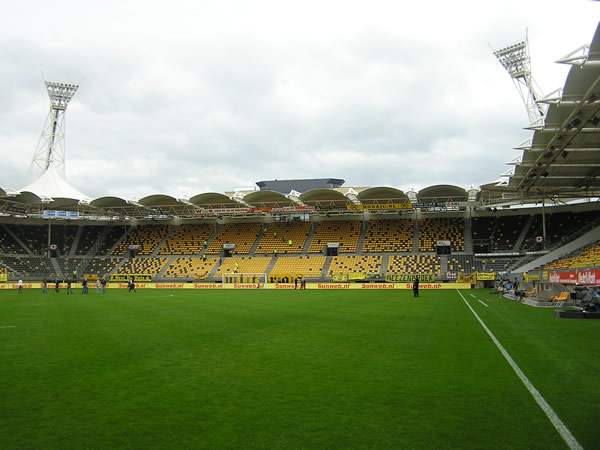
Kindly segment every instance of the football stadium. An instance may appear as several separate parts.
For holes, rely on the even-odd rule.
[[[522,42],[493,52],[522,94],[529,115],[531,138],[518,146],[519,154],[498,180],[468,188],[440,183],[414,192],[387,186],[348,186],[342,178],[261,180],[255,189],[199,193],[186,199],[164,193],[133,200],[112,196],[88,199],[64,179],[64,117],[78,85],[46,81],[50,110],[32,163],[42,171],[40,177],[21,190],[0,189],[0,392],[2,400],[1,442],[4,448],[594,448],[600,440],[597,421],[600,416],[600,360],[597,349],[600,326],[600,272],[600,27],[589,44],[558,61],[571,66],[563,88],[546,96],[535,95],[526,43]]]

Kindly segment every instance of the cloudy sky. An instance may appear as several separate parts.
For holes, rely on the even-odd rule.
[[[168,2],[126,0],[95,2],[26,0],[3,3],[0,33],[1,78],[6,87],[0,97],[0,187],[18,189],[29,183],[28,171],[50,105],[42,79],[81,85],[66,113],[66,179],[91,198],[114,194],[127,198],[163,193],[178,197],[250,187],[260,180],[334,177],[346,180],[345,186],[391,186],[405,190],[439,184],[454,184],[467,188],[496,180],[518,152],[512,148],[528,138],[526,110],[511,80],[491,52],[524,39],[528,30],[533,75],[544,93],[563,86],[569,67],[553,62],[592,39],[600,16],[600,2],[585,0],[507,0],[498,3],[470,0],[411,2],[392,0],[351,1],[175,0]]]

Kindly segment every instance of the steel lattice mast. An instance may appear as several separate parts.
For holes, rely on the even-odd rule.
[[[536,84],[531,74],[530,61],[528,50],[528,45],[527,40],[493,52],[494,54],[510,75],[526,107],[529,119],[531,124],[535,123],[545,116],[548,107],[538,102],[542,97]]]
[[[46,88],[50,101],[50,109],[29,169],[29,177],[33,178],[33,173],[37,168],[41,169],[41,173],[44,173],[52,164],[64,179],[65,175],[65,113],[68,105],[78,89],[78,85],[51,82],[45,81]]]

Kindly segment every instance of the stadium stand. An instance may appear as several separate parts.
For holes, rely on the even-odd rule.
[[[122,274],[147,274],[155,277],[165,266],[168,262],[170,258],[158,257],[146,257],[144,258],[134,258],[125,260],[124,264],[118,269],[117,273]]]
[[[272,255],[276,249],[277,254],[293,254],[302,253],[308,235],[310,230],[310,222],[273,222],[268,225],[256,249],[255,253],[259,254]]]
[[[98,240],[101,234],[105,227],[100,225],[89,225],[84,227],[83,225],[80,237],[75,250],[75,255],[87,255],[94,245]]]
[[[112,252],[112,255],[124,256],[128,251],[128,247],[131,245],[140,245],[138,255],[149,255],[155,251],[157,247],[171,229],[171,225],[141,225],[134,228],[117,246]]]
[[[549,270],[570,269],[599,266],[600,264],[600,241],[597,241],[593,244],[579,249],[564,257],[544,265],[542,269]]]
[[[419,251],[424,252],[431,252],[436,251],[437,241],[442,240],[449,240],[451,243],[451,248],[453,252],[462,252],[465,250],[464,233],[464,219],[460,218],[425,218],[421,219],[419,235]]]
[[[414,221],[411,219],[392,219],[390,220],[370,220],[368,226],[362,251],[366,253],[393,252],[408,252],[412,251],[414,227]]]
[[[437,255],[426,254],[424,255],[391,255],[388,264],[387,273],[393,274],[414,273],[433,273],[437,276],[441,276],[441,266],[440,257]]]
[[[2,226],[0,228],[0,252],[7,254],[23,254],[25,251],[21,245],[16,241],[12,234],[8,232],[9,231]]]
[[[24,256],[6,256],[0,258],[0,265],[9,268],[8,276],[27,278],[40,278],[53,276],[56,272],[51,262],[50,258],[40,257],[26,255]]]
[[[159,255],[202,255],[204,248],[204,242],[207,241],[215,230],[215,224],[183,224],[178,226],[161,247],[158,252]]]
[[[101,243],[98,250],[98,255],[107,255],[108,253],[117,242],[122,238],[126,231],[126,227],[122,225],[116,225],[111,228],[106,237]]]
[[[180,257],[171,262],[166,269],[163,276],[166,278],[185,278],[204,279],[210,274],[219,261],[219,258],[206,258],[206,260],[200,257]]]
[[[328,271],[328,275],[358,273],[381,273],[382,256],[374,255],[358,255],[354,256],[333,256]]]
[[[478,265],[475,260],[474,255],[452,255],[448,261],[448,271],[455,272],[461,272],[466,273],[479,272]]]
[[[309,245],[308,253],[324,253],[327,243],[340,243],[339,253],[356,253],[361,230],[361,222],[352,220],[354,221],[325,221],[319,222]]]
[[[523,215],[512,215],[508,216],[502,216],[498,217],[493,235],[493,251],[509,251],[513,250],[517,242],[519,236],[526,224],[528,217]]]
[[[94,274],[101,277],[106,276],[112,273],[117,265],[123,260],[121,258],[113,257],[101,257],[95,258],[85,261],[88,262],[83,270],[84,274]]]
[[[248,254],[252,248],[262,227],[262,223],[227,223],[220,228],[208,247],[205,253],[214,255],[222,253],[224,244],[235,244],[235,249],[231,252],[234,254]]]
[[[326,261],[326,256],[300,256],[298,257],[280,257],[276,258],[275,264],[269,273],[269,277],[280,277],[286,275],[301,275],[305,278],[320,278],[322,275],[322,271]]]
[[[215,275],[215,277],[221,277],[223,274],[234,273],[235,266],[236,262],[238,265],[238,269],[236,273],[266,273],[267,267],[271,261],[271,257],[256,257],[249,256],[245,257],[234,257],[224,258]]]

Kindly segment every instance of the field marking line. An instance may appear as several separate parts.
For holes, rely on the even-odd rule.
[[[542,409],[568,446],[572,449],[584,449],[577,441],[563,422],[559,418],[551,407],[533,385],[487,326],[474,310],[457,288],[457,291],[467,306],[487,333],[497,347],[540,407]]]
[[[17,326],[15,326],[0,326],[0,328],[13,328]]]
[[[488,307],[490,306],[486,304],[478,298],[473,294],[469,294],[472,295],[470,296],[476,299],[483,305],[486,307]]]

